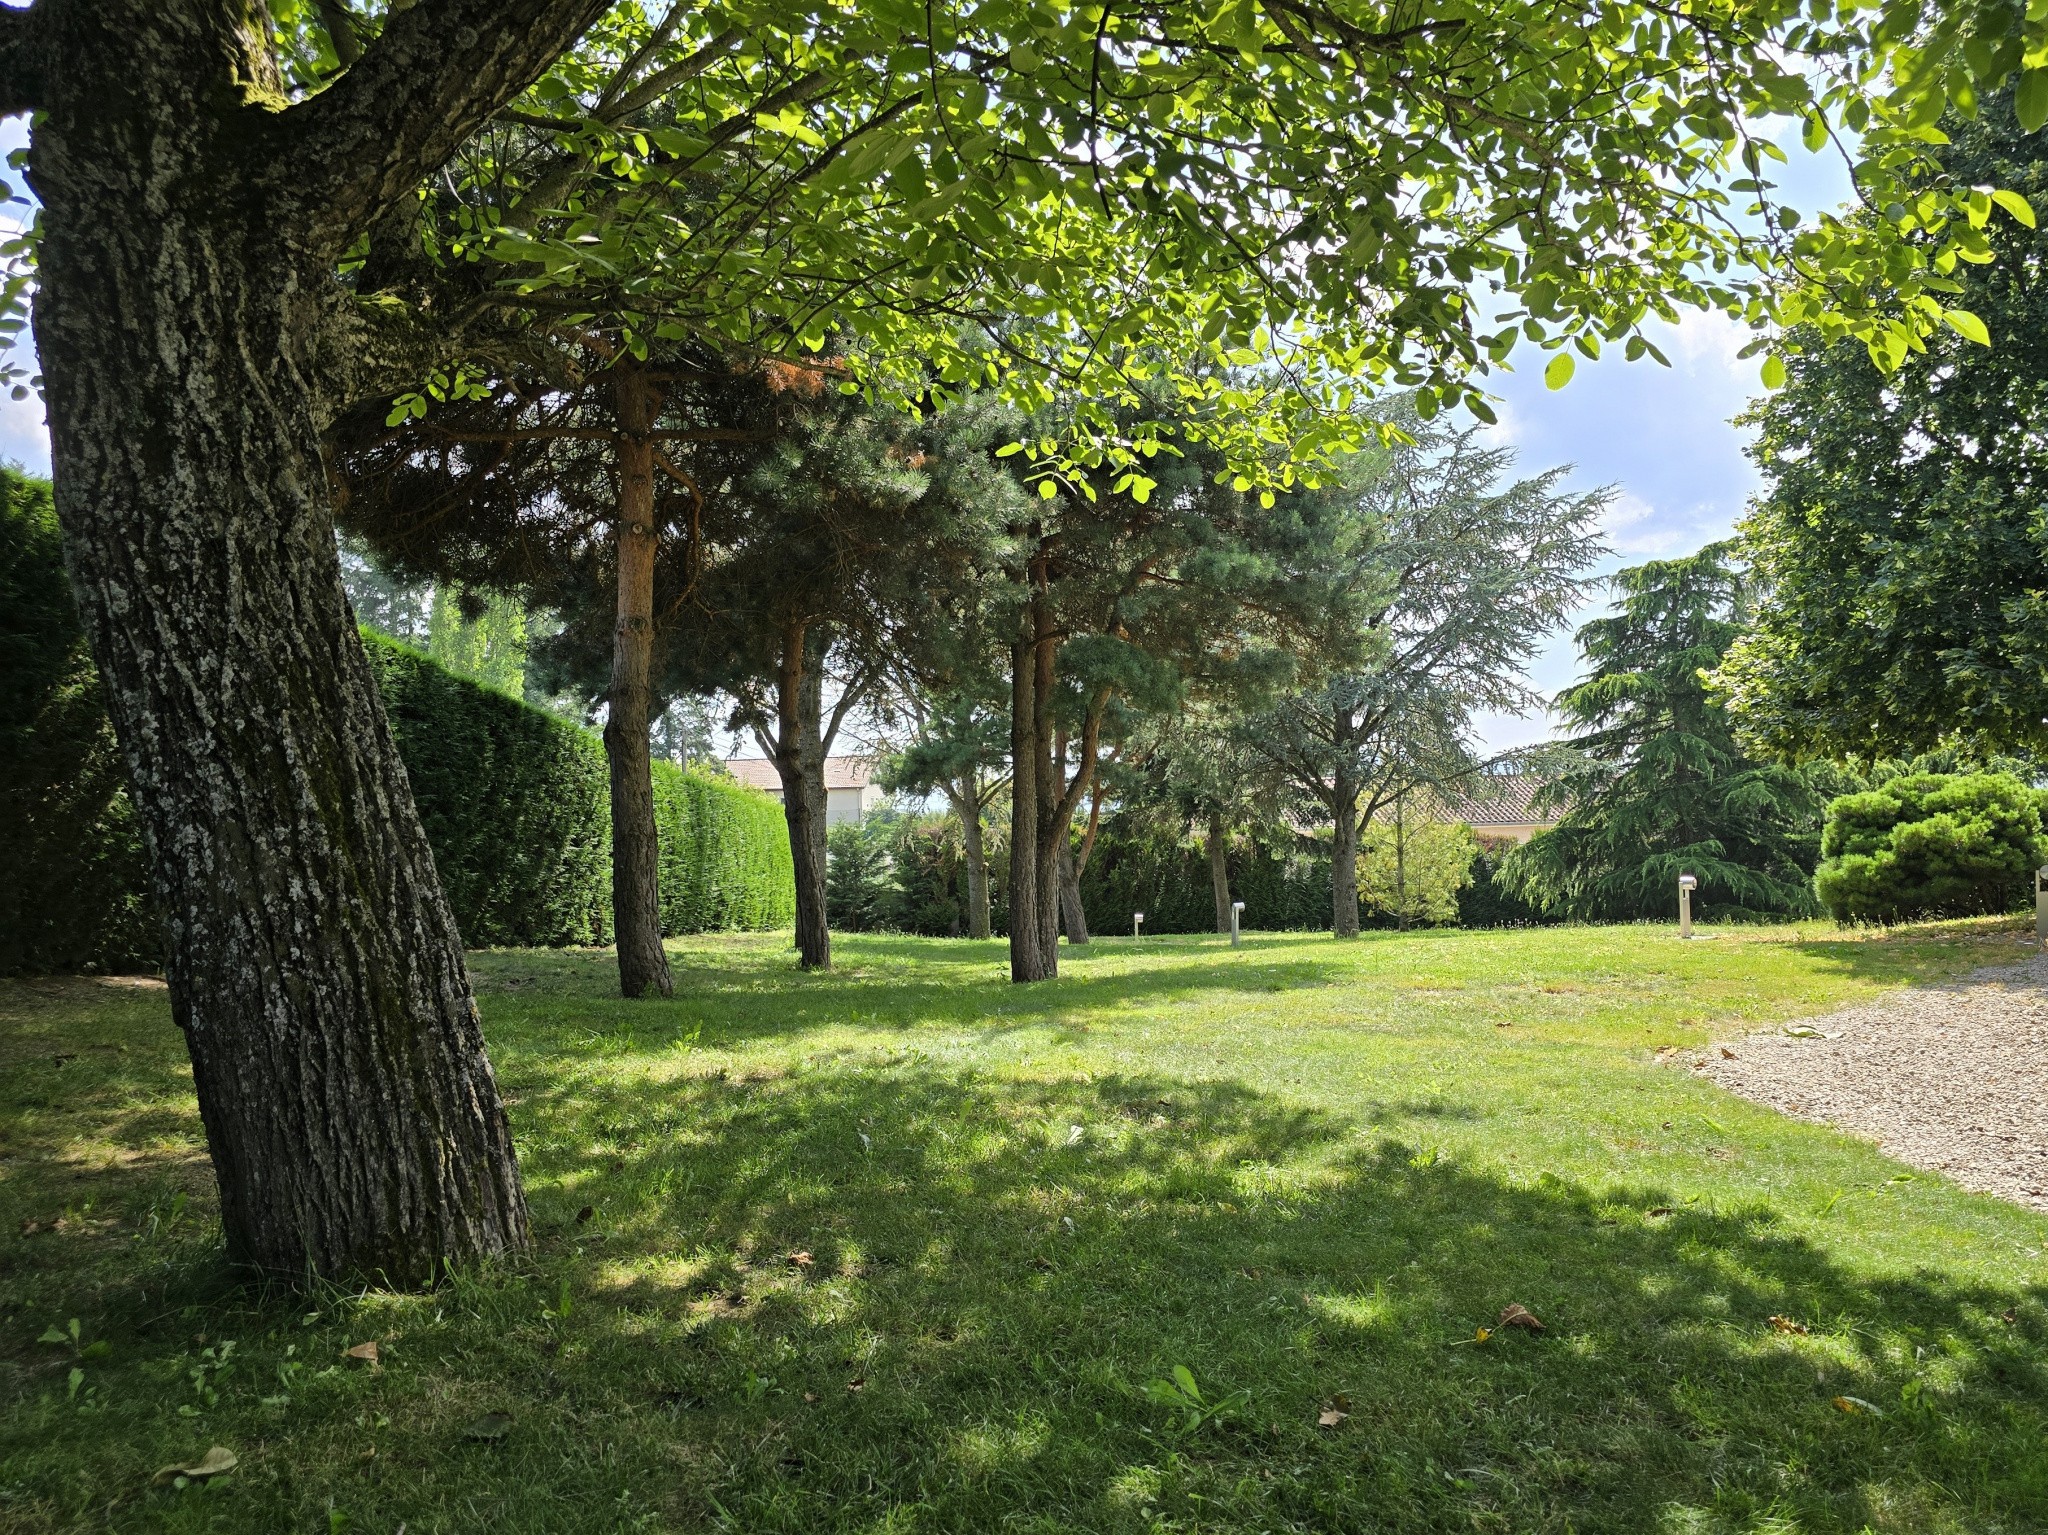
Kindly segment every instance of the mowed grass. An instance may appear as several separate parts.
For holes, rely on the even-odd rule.
[[[1098,941],[1043,987],[1010,987],[1000,944],[842,937],[835,974],[800,976],[779,937],[678,942],[673,1001],[618,1001],[608,953],[476,955],[483,1011],[520,1146],[538,1239],[530,1257],[420,1294],[251,1286],[224,1272],[190,1081],[161,988],[90,978],[0,985],[0,1530],[497,1531],[2012,1531],[2048,1529],[2048,1219],[1907,1171],[1858,1141],[1750,1107],[1660,1055],[2021,955],[2016,929],[1987,923],[1862,936],[1772,928],[1685,946],[1656,928],[1316,936]],[[153,1491],[152,1471],[230,1448],[240,1465],[212,1482]],[[1513,1302],[1546,1324],[1478,1336]],[[1170,1401],[1176,1367],[1193,1377],[1201,1404]],[[376,1365],[342,1354],[374,1339]]]

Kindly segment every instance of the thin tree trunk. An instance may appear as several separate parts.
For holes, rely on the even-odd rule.
[[[790,837],[796,889],[795,939],[803,969],[829,969],[831,961],[827,900],[827,792],[824,780],[822,688],[824,649],[812,627],[798,621],[785,627],[777,679],[777,729],[771,751],[783,789],[783,804]]]
[[[1395,803],[1395,846],[1396,860],[1395,885],[1398,929],[1405,932],[1410,928],[1409,912],[1405,886],[1405,828],[1402,799],[1397,797]]]
[[[971,779],[966,781],[966,792],[948,791],[963,826],[963,853],[967,884],[967,930],[969,938],[988,939],[991,930],[990,891],[984,829],[980,806],[973,791],[976,786]]]
[[[1058,857],[1059,892],[1062,921],[1068,943],[1073,946],[1083,946],[1091,942],[1080,889],[1078,861],[1067,839],[1063,837]]]
[[[1338,938],[1356,937],[1360,930],[1359,895],[1357,885],[1357,859],[1359,832],[1357,806],[1358,789],[1341,773],[1337,779],[1338,791],[1334,797],[1332,867],[1333,933]]]
[[[655,523],[653,430],[658,407],[653,387],[636,369],[622,368],[614,385],[618,422],[618,492],[614,534],[617,571],[617,615],[604,741],[610,772],[614,928],[621,994],[636,999],[651,987],[663,998],[672,995],[672,982],[662,941],[659,896],[659,841],[654,808],[649,740],[654,577],[658,539]]]
[[[1056,973],[1056,954],[1048,957],[1040,937],[1040,782],[1046,770],[1036,686],[1038,646],[1028,637],[1011,646],[1012,682],[1011,723],[1012,780],[1008,936],[1013,983],[1045,979]]]
[[[1220,935],[1229,933],[1232,900],[1228,876],[1226,829],[1221,814],[1212,813],[1208,820],[1206,850],[1214,901],[1216,930]]]
[[[163,913],[173,1019],[185,1036],[215,1171],[228,1257],[284,1276],[378,1274],[398,1283],[425,1282],[450,1264],[524,1247],[529,1227],[504,1110],[488,1062],[460,945],[342,588],[319,445],[325,326],[339,302],[331,268],[352,230],[316,228],[315,218],[361,225],[337,203],[309,213],[302,189],[365,201],[322,164],[293,159],[275,66],[243,6],[39,5],[7,25],[54,28],[30,163],[42,221],[34,325],[47,388],[56,497],[71,578],[120,739]],[[458,133],[479,115],[449,110]]]

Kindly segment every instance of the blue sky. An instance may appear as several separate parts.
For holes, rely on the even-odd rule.
[[[1496,374],[1488,387],[1499,397],[1500,437],[1518,450],[1517,472],[1526,474],[1569,463],[1575,489],[1611,485],[1619,492],[1605,520],[1604,537],[1612,552],[1597,567],[1602,574],[1648,559],[1685,553],[1729,533],[1757,482],[1732,419],[1759,390],[1759,358],[1736,359],[1748,333],[1718,317],[1687,313],[1677,327],[1657,325],[1648,333],[1673,364],[1625,363],[1616,348],[1596,364],[1580,359],[1574,379],[1563,391],[1546,390],[1540,374],[1547,354],[1520,352],[1521,371]],[[1790,203],[1809,214],[1844,201],[1850,188],[1839,161],[1807,156],[1790,131],[1780,136],[1792,162],[1779,177]],[[39,473],[48,473],[48,436],[39,400],[11,401],[0,392],[0,455]],[[1529,672],[1533,685],[1547,696],[1574,680],[1576,659],[1568,626],[1547,637]],[[1486,716],[1477,722],[1479,740],[1491,751],[1529,743],[1551,734],[1545,717]],[[26,143],[26,120],[0,121],[0,155]],[[1605,606],[1597,594],[1574,622],[1582,622]],[[16,223],[21,210],[15,206],[0,221]]]

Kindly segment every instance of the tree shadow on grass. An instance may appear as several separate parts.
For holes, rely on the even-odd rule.
[[[672,1076],[666,1064],[562,1055],[546,1063],[513,1112],[539,1235],[533,1257],[419,1297],[327,1292],[309,1299],[224,1286],[215,1234],[39,1248],[34,1301],[14,1295],[0,1433],[0,1528],[301,1529],[448,1531],[1407,1531],[1819,1532],[2037,1529],[2048,1503],[2047,1293],[1874,1267],[1789,1233],[1767,1204],[1709,1209],[1674,1189],[1511,1181],[1393,1141],[1384,1122],[1289,1105],[1236,1083],[1139,1076],[1024,1082],[905,1066]],[[214,1492],[147,1492],[149,1470],[217,1442],[244,1461]],[[65,1347],[31,1343],[36,1328],[71,1314],[108,1354],[83,1361],[80,1394],[67,1398]],[[1150,1388],[1179,1365],[1220,1412],[1197,1427]],[[1545,1321],[1539,1334],[1492,1326],[1510,1302]],[[367,1337],[384,1350],[378,1366],[338,1358]],[[109,1080],[108,1113],[148,1083]],[[509,1420],[475,1438],[481,1413]]]
[[[921,1071],[832,1071],[630,1084],[571,1073],[517,1112],[544,1246],[533,1274],[462,1291],[472,1321],[402,1324],[401,1347],[450,1360],[435,1391],[405,1404],[411,1447],[346,1498],[424,1528],[476,1475],[444,1457],[459,1418],[494,1405],[518,1424],[503,1454],[545,1507],[584,1509],[590,1524],[528,1518],[511,1490],[489,1506],[495,1528],[598,1528],[597,1507],[631,1504],[661,1528],[778,1530],[1889,1530],[2030,1528],[2048,1502],[2048,1383],[2037,1360],[2048,1326],[2043,1294],[1863,1269],[1782,1230],[1769,1207],[1694,1208],[1666,1189],[1508,1183],[1420,1153],[1340,1116],[1285,1106],[1231,1083],[1138,1078],[1019,1084]],[[1197,1430],[1147,1389],[1179,1365],[1223,1412]],[[1494,1325],[1510,1302],[1545,1321],[1541,1335]],[[566,1281],[570,1315],[543,1315]]]

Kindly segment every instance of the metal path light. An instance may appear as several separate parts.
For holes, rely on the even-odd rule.
[[[1693,938],[1691,905],[1692,894],[1698,883],[1694,875],[1688,873],[1679,875],[1678,890],[1680,925],[1680,939],[1689,939]]]
[[[2035,908],[2037,941],[2044,950],[2048,952],[2048,865],[2035,870]]]
[[[1243,901],[1237,901],[1232,903],[1230,915],[1230,939],[1232,947],[1239,947],[1241,942],[1240,917],[1246,905]]]
[[[1133,911],[1133,937],[1135,942],[1142,936],[1140,931],[1145,915],[1142,911]]]

